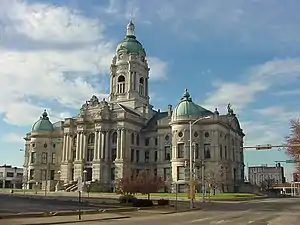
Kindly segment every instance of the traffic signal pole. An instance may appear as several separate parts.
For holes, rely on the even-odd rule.
[[[248,146],[244,146],[240,148],[243,149],[248,149],[263,150],[271,150],[273,148],[279,148],[294,147],[300,147],[300,144],[292,144],[288,145],[284,144],[280,145],[264,144],[266,145],[262,145]]]

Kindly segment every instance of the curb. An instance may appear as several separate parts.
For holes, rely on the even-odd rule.
[[[179,213],[188,212],[201,210],[203,208],[195,207],[197,208],[189,209],[181,210],[169,212],[163,213],[161,213],[165,215]]]
[[[66,211],[48,212],[44,212],[28,213],[8,214],[0,215],[0,220],[2,219],[21,218],[27,218],[46,217],[61,216],[65,216],[78,215],[79,213],[79,211],[77,210],[75,211]],[[111,209],[107,209],[89,210],[82,210],[80,211],[81,215],[88,215],[106,213],[113,213],[130,212],[137,211],[140,209],[138,208],[119,208],[113,209],[115,208]]]
[[[27,223],[22,225],[42,225],[59,224],[65,224],[87,222],[91,222],[100,221],[98,222],[105,221],[113,220],[126,219],[131,217],[128,216],[121,216],[117,217],[112,217],[100,219],[80,220],[64,221],[54,222],[50,222],[34,223]]]
[[[3,219],[20,218],[25,218],[42,217],[47,217],[49,214],[46,212],[36,212],[34,213],[24,213],[10,214],[6,214],[0,215],[0,220]]]

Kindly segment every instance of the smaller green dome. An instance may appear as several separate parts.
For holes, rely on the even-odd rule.
[[[199,115],[200,114],[199,110],[199,106],[193,102],[191,97],[187,90],[186,88],[182,98],[181,99],[179,103],[176,107],[173,112],[173,116],[176,117],[180,116],[184,116]]]
[[[141,43],[137,40],[135,35],[134,32],[135,27],[132,21],[131,20],[127,26],[127,30],[125,38],[118,44],[116,51],[117,52],[121,50],[125,50],[129,53],[139,53],[141,52],[146,55],[145,51]]]
[[[47,131],[54,131],[54,129],[53,125],[50,121],[47,113],[45,109],[42,115],[38,121],[34,123],[33,127],[32,128],[32,132]]]

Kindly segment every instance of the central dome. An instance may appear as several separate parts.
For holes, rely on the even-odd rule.
[[[125,38],[118,44],[116,51],[117,52],[121,50],[126,50],[128,54],[129,53],[141,53],[145,55],[146,55],[145,51],[141,43],[137,40],[135,35],[134,32],[135,27],[132,21],[131,20],[127,26],[127,30]]]

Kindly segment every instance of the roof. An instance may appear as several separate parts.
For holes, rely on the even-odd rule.
[[[39,120],[35,122],[32,128],[32,132],[49,131],[51,132],[55,130],[54,129],[53,125],[50,121],[47,113],[45,109],[42,115]]]

